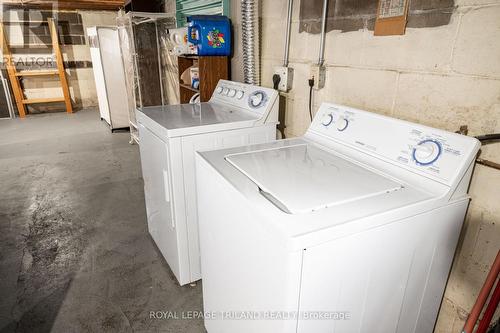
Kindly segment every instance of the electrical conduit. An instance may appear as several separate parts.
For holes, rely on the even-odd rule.
[[[243,63],[244,82],[249,84],[260,85],[260,69],[259,56],[260,58],[259,49],[260,47],[259,34],[258,0],[241,0],[242,29]]]
[[[292,12],[293,6],[293,0],[288,0],[287,22],[286,28],[285,41],[285,46],[283,62],[283,67],[288,67],[289,61],[289,47],[291,31]]]
[[[318,64],[319,66],[323,66],[325,60],[324,57],[325,38],[326,30],[327,11],[328,5],[328,0],[324,0],[323,3],[322,17],[321,26],[320,47],[318,60]]]

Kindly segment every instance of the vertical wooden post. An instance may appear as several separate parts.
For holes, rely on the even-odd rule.
[[[64,100],[66,108],[67,113],[72,113],[72,109],[71,98],[68,86],[65,69],[64,68],[63,58],[61,52],[58,37],[57,29],[52,18],[48,18],[48,23],[50,31],[52,42],[53,49],[56,57],[56,63],[63,92]]]
[[[20,84],[19,79],[16,74],[16,69],[13,63],[13,59],[7,40],[5,33],[4,26],[3,22],[0,22],[0,40],[2,51],[3,57],[4,57],[3,61],[7,69],[9,80],[11,84],[19,114],[20,118],[24,118],[26,114],[26,110],[25,106],[23,102],[24,96],[23,91]]]

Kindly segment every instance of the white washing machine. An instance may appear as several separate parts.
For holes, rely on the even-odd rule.
[[[205,326],[209,333],[257,332],[344,333],[356,332],[371,333],[429,333],[433,330],[469,200],[467,193],[476,155],[480,146],[476,139],[339,105],[323,103],[304,137],[251,146],[197,153],[198,205],[202,262]]]
[[[136,111],[140,141],[140,151],[145,193],[148,227],[150,234],[181,285],[201,279],[198,233],[195,168],[195,151],[274,141],[276,137],[276,125],[278,121],[278,93],[274,90],[230,81],[220,80],[209,102],[198,104],[188,104],[153,107],[146,107]]]

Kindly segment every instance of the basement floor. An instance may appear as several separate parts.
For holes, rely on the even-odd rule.
[[[129,133],[112,133],[99,119],[99,114],[94,108],[69,115],[61,113],[28,116],[25,120],[0,120],[0,332],[191,332],[205,332],[202,319],[184,319],[192,312],[202,311],[201,285],[180,287],[148,234],[138,146],[129,144]]]

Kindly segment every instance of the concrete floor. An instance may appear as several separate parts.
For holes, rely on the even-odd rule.
[[[205,332],[202,320],[183,319],[183,311],[202,311],[201,285],[180,287],[148,235],[138,145],[128,145],[129,133],[112,133],[100,120],[96,110],[87,110],[70,115],[63,113],[30,116],[24,120],[0,120],[0,332]],[[179,319],[150,319],[150,311],[175,312]]]

